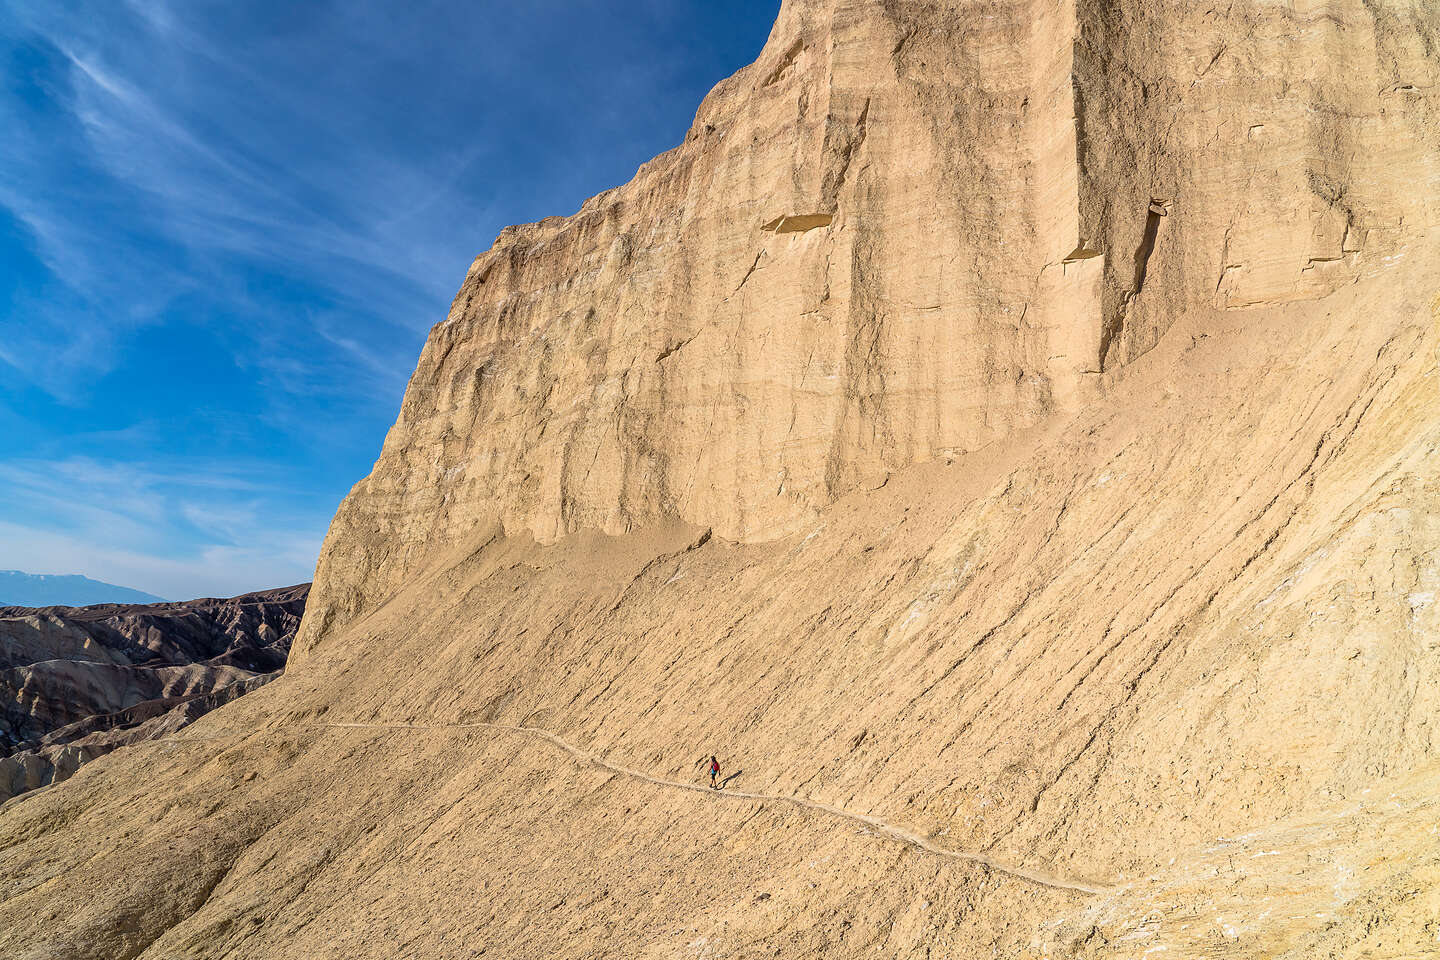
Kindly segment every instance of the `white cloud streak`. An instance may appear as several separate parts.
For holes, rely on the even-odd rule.
[[[139,583],[139,588],[171,600],[233,596],[272,586],[284,586],[310,581],[321,540],[281,529],[256,529],[252,542],[235,546],[213,545],[192,553],[145,552],[97,543],[89,537],[57,533],[53,530],[0,521],[0,564],[30,572],[67,574],[76,573],[106,582],[129,586]]]
[[[308,578],[335,500],[373,461],[427,329],[442,317],[470,262],[505,223],[572,211],[583,197],[619,183],[640,162],[677,141],[702,89],[674,82],[692,69],[696,48],[643,38],[651,27],[679,37],[703,3],[550,0],[501,5],[449,0],[77,0],[8,4],[0,21],[0,52],[19,67],[0,92],[0,224],[19,236],[7,249],[29,269],[0,316],[0,564],[34,572],[79,573],[175,597],[238,592]]]
[[[284,488],[258,469],[251,474],[197,464],[147,465],[74,457],[61,460],[25,460],[0,463],[0,487],[7,492],[7,512],[40,519],[38,523],[0,517],[0,567],[43,573],[80,573],[98,579],[130,585],[174,599],[205,595],[228,595],[307,580],[312,572],[329,515],[319,511],[306,515],[292,509],[278,516],[268,501]]]

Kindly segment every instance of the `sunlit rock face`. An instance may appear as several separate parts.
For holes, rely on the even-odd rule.
[[[681,518],[741,541],[793,532],[839,494],[880,483],[898,467],[979,448],[1095,397],[1102,372],[1141,356],[1189,305],[1235,307],[1322,296],[1403,252],[1409,235],[1434,216],[1437,202],[1431,20],[1409,5],[1230,3],[1223,12],[1181,2],[1059,2],[946,3],[789,0],[757,61],[713,89],[681,145],[641,167],[632,181],[589,200],[575,215],[507,229],[469,270],[448,316],[433,329],[377,465],[343,504],[327,541],[304,645],[385,596],[426,557],[502,526],[547,541],[585,527],[616,533],[659,518]]]
[[[874,3],[788,2],[760,58],[709,95],[684,143],[570,217],[509,229],[471,267],[449,316],[435,327],[378,464],[337,513],[287,674],[185,729],[87,763],[70,780],[0,807],[0,956],[97,960],[113,957],[645,957],[1336,958],[1433,956],[1440,910],[1440,453],[1440,39],[1431,3]],[[712,792],[700,755],[725,765]]]

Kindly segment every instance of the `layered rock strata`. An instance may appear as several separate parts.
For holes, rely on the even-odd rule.
[[[0,800],[67,777],[82,763],[121,745],[171,730],[281,674],[303,614],[308,584],[230,598],[141,605],[105,604],[79,608],[53,607],[34,609],[0,606]]]

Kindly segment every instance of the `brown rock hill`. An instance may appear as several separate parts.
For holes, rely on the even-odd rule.
[[[508,230],[471,270],[448,318],[434,329],[377,466],[336,514],[288,675],[172,736],[113,753],[0,812],[0,951],[20,957],[1357,957],[1424,957],[1437,944],[1440,646],[1440,22],[1429,3],[917,3],[789,1],[759,59],[708,96],[686,141],[571,217]],[[709,792],[696,759],[719,753],[726,790]]]
[[[117,746],[175,730],[207,711],[280,675],[301,621],[309,584],[229,598],[141,605],[122,604],[38,608],[0,607],[0,800],[70,776],[78,765]]]

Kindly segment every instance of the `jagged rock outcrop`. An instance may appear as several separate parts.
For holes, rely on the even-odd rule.
[[[69,777],[80,764],[119,746],[169,732],[281,674],[301,619],[310,586],[302,585],[229,598],[140,605],[104,604],[86,607],[0,608],[0,802],[21,792]]]
[[[1440,30],[1428,2],[1050,3],[791,0],[757,61],[708,96],[685,143],[569,217],[508,229],[471,269],[448,317],[434,328],[377,465],[336,513],[287,675],[171,737],[117,751],[0,813],[0,950],[22,957],[860,956],[1339,958],[1424,956],[1435,945],[1440,647]],[[696,758],[721,755],[727,790],[710,792]]]

